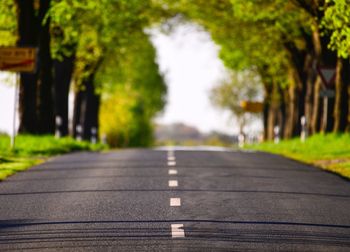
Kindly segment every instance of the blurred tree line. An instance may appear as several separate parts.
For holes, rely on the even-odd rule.
[[[146,146],[151,145],[153,128],[152,119],[165,105],[166,86],[155,61],[155,50],[143,29],[157,22],[167,14],[153,5],[151,0],[31,0],[1,0],[0,5],[0,46],[22,46],[38,48],[38,65],[35,73],[20,73],[19,108],[20,120],[19,133],[52,134],[58,130],[62,136],[69,135],[68,108],[68,98],[70,90],[74,90],[75,95],[72,133],[75,137],[88,140],[96,136],[98,132],[105,134],[109,143],[114,146]]]
[[[273,139],[275,126],[280,126],[282,137],[289,138],[300,134],[302,117],[306,118],[308,133],[313,134],[319,132],[339,132],[350,131],[350,6],[350,0],[176,0],[1,0],[0,5],[0,46],[14,45],[38,47],[38,70],[32,74],[21,74],[20,95],[20,132],[39,134],[53,133],[58,126],[63,135],[68,134],[68,92],[73,88],[75,93],[73,127],[73,135],[87,140],[101,128],[107,135],[108,141],[116,146],[137,145],[148,145],[152,138],[152,117],[164,107],[166,88],[155,61],[155,52],[144,30],[152,24],[161,22],[175,16],[177,21],[186,20],[197,23],[209,32],[221,49],[220,56],[227,68],[232,70],[231,89],[235,95],[249,85],[247,97],[255,98],[255,85],[262,83],[264,94],[264,139]],[[316,70],[317,66],[336,69],[335,79],[332,86],[327,87]],[[216,91],[226,96],[216,102],[227,101],[232,110],[241,113],[227,98],[228,91]],[[325,100],[322,96],[324,89],[332,89],[336,95]],[[239,79],[237,73],[251,77]],[[239,96],[232,95],[235,101]]]
[[[344,0],[229,0],[156,0],[158,5],[180,16],[179,20],[183,19],[193,21],[205,28],[220,47],[220,56],[227,67],[236,73],[244,73],[248,72],[260,78],[255,84],[248,77],[246,85],[258,85],[262,83],[264,91],[264,104],[263,115],[265,139],[272,139],[274,135],[274,128],[279,125],[282,137],[287,138],[299,135],[301,131],[301,118],[305,115],[307,131],[311,134],[322,132],[339,132],[350,131],[350,63],[349,59],[350,51],[350,0]],[[335,68],[335,79],[331,86],[327,87],[318,72],[317,67]],[[223,86],[220,90],[214,90],[214,97],[216,91],[216,103],[221,106],[228,92]],[[322,95],[324,89],[332,89],[336,95],[325,100]],[[240,86],[242,81],[237,81],[233,78],[232,85]],[[228,101],[225,106],[232,107]]]

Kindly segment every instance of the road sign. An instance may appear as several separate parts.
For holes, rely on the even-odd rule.
[[[16,125],[16,116],[18,100],[18,89],[20,80],[19,73],[22,72],[34,72],[36,68],[37,49],[32,47],[0,47],[0,71],[8,71],[17,73],[16,79],[15,92],[15,102],[13,120],[13,131],[11,137],[11,148],[14,149],[15,147]]]
[[[243,101],[241,101],[240,105],[244,111],[254,113],[258,113],[263,111],[263,103],[259,102]]]
[[[34,72],[36,67],[37,50],[36,48],[24,47],[0,47],[0,71],[23,72]]]
[[[329,87],[330,86],[334,83],[336,72],[335,68],[327,67],[318,67],[317,69],[325,85]]]
[[[320,90],[320,97],[334,98],[335,96],[335,91],[330,89],[322,89],[324,90]]]

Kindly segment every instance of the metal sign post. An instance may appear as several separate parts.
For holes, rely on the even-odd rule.
[[[302,116],[300,120],[301,122],[301,141],[304,142],[305,142],[306,139],[308,135],[307,123],[306,118],[305,116]]]
[[[278,125],[274,127],[274,143],[277,144],[280,142],[280,128]]]
[[[37,49],[30,47],[0,47],[0,71],[4,71],[15,72],[16,74],[15,89],[14,106],[13,121],[13,125],[11,137],[11,149],[15,149],[16,125],[16,121],[18,102],[18,92],[20,84],[20,72],[25,72],[30,73],[34,72],[36,68],[37,54]]]
[[[18,101],[18,92],[20,81],[20,74],[18,73],[16,73],[15,89],[14,96],[14,103],[13,120],[13,125],[11,137],[11,148],[12,150],[15,149],[15,139],[17,131],[16,128],[16,119],[17,115]]]

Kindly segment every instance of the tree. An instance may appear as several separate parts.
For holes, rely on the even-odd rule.
[[[150,146],[153,141],[153,126],[152,119],[158,112],[162,110],[165,104],[166,86],[157,64],[155,61],[156,52],[147,35],[141,30],[130,35],[130,43],[124,47],[123,53],[119,53],[119,60],[115,61],[111,58],[105,62],[113,68],[106,68],[99,74],[98,79],[105,79],[104,83],[109,83],[106,81],[115,81],[115,85],[107,85],[102,88],[109,91],[104,93],[102,101],[100,124],[101,126],[101,133],[106,135],[108,143],[112,146],[122,147],[131,146]]]
[[[21,74],[20,91],[20,127],[18,131],[28,133],[52,133],[54,129],[53,96],[52,75],[52,63],[50,51],[50,36],[49,32],[50,18],[45,18],[50,6],[50,0],[15,0],[17,12],[18,46],[29,46],[38,48],[38,64],[37,71],[32,74]]]
[[[252,101],[260,99],[262,86],[261,81],[257,74],[252,71],[246,71],[242,72],[231,72],[229,80],[224,80],[223,82],[212,89],[210,93],[211,100],[214,105],[219,108],[224,110],[228,110],[236,120],[238,125],[239,131],[240,134],[244,134],[243,128],[257,115],[248,114],[243,110],[241,106],[241,102],[245,100]]]
[[[290,80],[287,69],[291,67],[288,53],[284,48],[284,40],[278,27],[274,26],[276,15],[268,18],[266,14],[258,16],[256,13],[259,7],[251,3],[253,13],[248,15],[244,14],[243,8],[245,3],[242,1],[235,1],[234,5],[230,0],[219,1],[207,1],[195,0],[171,4],[166,2],[178,11],[182,13],[189,19],[201,25],[211,34],[213,39],[221,47],[220,56],[226,66],[235,71],[249,70],[253,69],[258,72],[265,87],[265,104],[264,123],[266,132],[272,132],[276,120],[267,118],[278,113],[275,108],[279,106],[279,98],[284,97],[279,93],[285,90]],[[260,7],[259,11],[265,9]],[[273,135],[265,133],[266,136]],[[271,7],[267,9],[271,11]]]
[[[328,46],[331,50],[335,50],[339,58],[337,63],[336,86],[337,91],[334,110],[334,115],[335,121],[333,131],[336,132],[345,130],[350,131],[350,75],[349,77],[350,67],[349,59],[350,53],[350,7],[349,9],[350,2],[347,0],[326,0],[327,6],[324,17],[322,21],[322,25],[330,34],[330,42]]]
[[[56,2],[51,11],[51,15],[54,22],[53,31],[55,35],[55,43],[53,47],[53,53],[56,59],[57,71],[65,65],[71,70],[74,65],[74,72],[75,88],[76,95],[74,113],[73,128],[75,137],[77,135],[76,128],[82,129],[82,135],[84,139],[90,139],[91,135],[91,130],[95,131],[98,127],[98,115],[101,91],[101,80],[96,79],[97,74],[110,66],[104,62],[118,54],[120,49],[126,41],[129,34],[147,24],[148,19],[144,17],[144,10],[148,9],[150,2],[104,0],[94,1],[76,1],[66,0]],[[56,110],[60,117],[67,118],[67,108],[60,109],[59,105]],[[72,76],[68,76],[64,79],[67,81],[65,87],[69,86],[68,81]],[[62,91],[65,95],[65,101],[68,97],[67,92],[68,88]],[[57,80],[58,87],[60,80]],[[66,105],[66,101],[61,102]],[[66,126],[66,118],[64,121]]]
[[[220,57],[228,68],[236,70],[254,69],[258,71],[265,88],[265,107],[264,111],[265,137],[271,139],[274,124],[283,124],[283,137],[291,137],[300,134],[300,120],[302,116],[306,116],[310,132],[315,133],[320,131],[329,132],[332,128],[343,130],[344,126],[345,103],[346,97],[342,83],[348,75],[347,67],[341,68],[344,63],[337,59],[336,54],[327,48],[331,39],[321,22],[327,9],[332,16],[336,11],[331,7],[338,8],[339,14],[345,11],[347,1],[338,0],[328,1],[336,4],[327,4],[323,1],[300,1],[266,0],[262,1],[248,0],[224,0],[220,1],[208,0],[175,1],[158,0],[159,4],[183,15],[188,19],[201,25],[211,34],[213,39],[221,48]],[[336,99],[330,99],[328,109],[322,112],[324,102],[320,98],[320,91],[323,87],[322,80],[313,67],[316,63],[332,67],[337,67],[336,90]],[[347,22],[346,15],[338,14],[337,27],[342,32],[346,31],[340,27],[340,21]],[[321,118],[327,118],[326,124],[321,124]],[[334,106],[334,113],[331,112]]]

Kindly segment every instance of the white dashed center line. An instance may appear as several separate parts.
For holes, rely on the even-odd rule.
[[[168,161],[167,165],[168,163],[168,166],[176,166],[176,162],[174,161]]]
[[[172,238],[181,238],[185,237],[184,226],[183,224],[171,224],[171,230]]]
[[[181,206],[181,198],[170,198],[170,206]]]
[[[179,172],[175,169],[169,169],[168,174],[171,175],[177,175],[178,173]]]
[[[169,180],[168,183],[169,187],[177,187],[178,185],[178,181],[176,180]]]
[[[171,224],[171,230],[172,238],[184,238],[185,236],[184,225],[182,224]],[[176,160],[173,149],[168,151],[167,162],[168,166],[176,166]],[[177,207],[181,206],[181,198],[170,198],[170,206],[173,207]],[[168,182],[168,186],[171,187],[178,187],[178,180],[169,180]],[[168,172],[169,175],[177,175],[178,173],[179,172],[175,169],[169,169]]]

